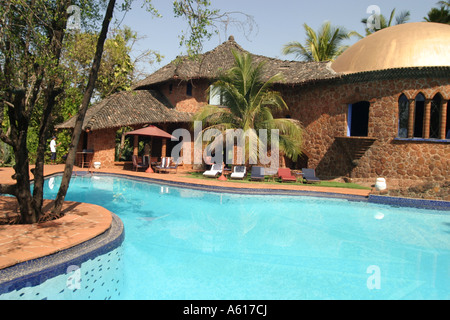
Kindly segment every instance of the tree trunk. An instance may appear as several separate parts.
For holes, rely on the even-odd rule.
[[[15,153],[16,163],[14,167],[16,173],[15,173],[14,177],[17,181],[16,186],[17,193],[16,194],[16,198],[17,198],[21,216],[21,223],[28,224],[32,224],[37,222],[40,216],[40,212],[35,210],[32,204],[32,199],[30,187],[29,164],[28,153],[26,141],[26,137],[20,137],[18,145],[19,147]]]
[[[118,158],[118,159],[116,160],[121,161],[122,156],[124,149],[126,133],[126,129],[124,126],[122,129],[119,149]]]
[[[61,91],[56,89],[56,82],[60,80],[52,76],[44,93],[44,108],[39,129],[39,137],[37,150],[35,167],[33,171],[34,179],[34,184],[32,205],[35,211],[39,212],[39,216],[43,216],[42,208],[43,206],[44,172],[45,152],[47,148],[47,134],[50,123],[52,110],[56,102],[56,98]],[[58,10],[62,15],[62,19],[55,21],[54,29],[51,34],[51,50],[55,58],[55,64],[58,65],[61,56],[63,39],[65,34],[64,30],[67,23],[67,9],[72,1],[68,0],[59,2]]]
[[[69,149],[64,172],[62,180],[52,212],[53,215],[60,215],[61,211],[69,185],[71,178],[76,155],[76,151],[79,141],[85,116],[87,110],[95,87],[104,47],[105,40],[106,40],[110,22],[112,18],[116,0],[110,0],[106,12],[103,22],[101,32],[98,39],[96,51],[90,73],[88,82],[79,113],[76,122],[72,135],[72,140]]]
[[[34,210],[32,203],[32,199],[30,187],[29,164],[27,141],[27,134],[29,122],[29,118],[25,116],[25,95],[22,91],[15,94],[14,103],[14,111],[10,111],[10,119],[16,120],[16,124],[11,124],[11,135],[14,142],[13,151],[14,149],[16,165],[14,165],[15,173],[13,177],[16,181],[16,194],[21,216],[21,223],[30,224],[36,223],[39,218],[39,213]]]
[[[3,85],[8,88],[7,99],[1,102],[8,105],[8,114],[10,122],[10,130],[8,134],[0,133],[0,138],[9,145],[13,147],[16,162],[14,178],[16,185],[0,185],[1,192],[13,195],[17,198],[21,217],[21,223],[30,224],[38,222],[42,215],[43,193],[43,166],[46,143],[46,136],[50,118],[57,94],[55,88],[60,79],[50,73],[44,71],[58,66],[62,48],[62,43],[67,20],[67,8],[72,0],[58,0],[57,7],[48,35],[50,53],[54,61],[53,65],[41,65],[39,59],[34,62],[31,68],[23,67],[24,77],[19,89],[15,89],[12,80],[15,76],[12,64],[15,56],[11,42],[6,39],[7,54],[4,59],[5,64]],[[30,187],[30,174],[27,141],[29,124],[38,99],[41,86],[46,75],[48,76],[44,102],[45,106],[39,132],[39,145],[38,145],[36,166],[33,170],[34,180],[34,189],[32,197]],[[31,37],[30,27],[23,37],[25,61],[32,60],[32,55],[29,51]],[[35,13],[31,9],[28,13],[28,22],[33,20]],[[31,1],[30,8],[34,7],[36,1]],[[3,119],[3,109],[1,119]]]
[[[46,95],[44,111],[41,120],[40,128],[39,133],[39,141],[37,149],[36,161],[34,170],[32,171],[34,176],[34,184],[32,204],[36,212],[39,212],[39,218],[43,215],[42,209],[43,205],[44,177],[44,172],[45,152],[47,148],[47,135],[48,127],[50,123],[51,114],[55,101],[57,94],[54,89],[52,84],[48,90],[47,89]]]

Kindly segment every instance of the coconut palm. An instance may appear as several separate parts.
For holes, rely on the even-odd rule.
[[[295,54],[296,58],[300,58],[307,61],[333,61],[343,52],[349,47],[346,45],[342,45],[342,42],[354,35],[358,35],[355,31],[348,32],[345,28],[339,27],[341,28],[332,27],[330,22],[325,22],[321,27],[317,33],[309,26],[305,22],[304,27],[307,37],[305,45],[295,41],[285,44],[282,51],[284,55],[291,54]]]
[[[440,8],[432,8],[428,13],[426,17],[424,17],[425,21],[430,22],[435,22],[439,23],[450,24],[450,1],[439,1]]]
[[[203,133],[210,129],[217,129],[225,135],[227,129],[241,129],[246,133],[250,133],[249,138],[252,142],[263,143],[258,135],[260,129],[266,129],[270,137],[271,129],[279,129],[279,150],[295,162],[301,153],[302,141],[302,128],[297,120],[283,118],[274,118],[273,111],[287,111],[288,107],[279,92],[271,90],[273,84],[282,80],[282,76],[278,74],[265,81],[263,79],[263,73],[264,63],[254,64],[251,55],[247,53],[241,54],[233,50],[235,65],[219,77],[219,81],[214,82],[213,87],[220,92],[223,104],[227,107],[208,105],[202,108],[194,117],[194,121],[202,121],[204,125]],[[253,155],[245,154],[245,161],[256,161]],[[246,146],[251,142],[247,141]],[[270,147],[270,142],[266,146]]]
[[[389,17],[388,21],[385,16],[381,14],[378,17],[380,23],[379,24],[380,28],[375,30],[367,28],[365,29],[366,31],[366,35],[369,35],[379,30],[390,27],[395,17],[396,25],[406,23],[410,18],[410,12],[408,11],[402,11],[399,15],[395,16],[395,10],[397,9],[393,9]],[[365,25],[367,25],[368,18],[365,18],[360,21]]]

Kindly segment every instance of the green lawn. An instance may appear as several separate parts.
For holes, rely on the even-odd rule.
[[[230,181],[240,183],[244,183],[251,184],[253,183],[260,184],[281,185],[279,184],[302,185],[325,187],[351,188],[352,189],[364,189],[369,190],[372,188],[362,186],[354,183],[346,183],[331,181],[321,181],[317,183],[313,183],[305,184],[299,181],[295,182],[281,182],[276,179],[273,182],[272,179],[266,179],[264,182],[260,181],[250,181],[250,176],[248,173],[247,177],[242,180],[229,179],[225,183]],[[213,179],[213,178],[204,177],[202,172],[192,172],[188,173],[186,177],[206,180]]]

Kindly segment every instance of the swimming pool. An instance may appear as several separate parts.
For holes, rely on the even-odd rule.
[[[126,236],[121,248],[120,270],[109,280],[102,283],[121,283],[120,294],[112,295],[112,299],[231,299],[254,300],[279,299],[450,299],[450,212],[388,206],[368,202],[314,197],[271,195],[246,195],[211,192],[161,185],[133,179],[102,175],[73,177],[66,200],[98,204],[117,214],[124,223]],[[95,260],[82,267],[79,274],[81,285],[75,297],[65,292],[64,298],[88,299],[92,286],[82,292],[88,277],[97,277],[84,271],[98,269]],[[61,177],[57,176],[46,182],[45,198],[55,198]],[[47,285],[27,289],[27,296],[52,296],[40,291],[53,289]],[[2,295],[0,299],[23,293],[14,292],[10,296]],[[106,261],[100,256],[102,267]]]

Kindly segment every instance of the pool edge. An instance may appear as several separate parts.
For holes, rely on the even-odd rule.
[[[278,195],[301,196],[319,197],[341,199],[351,201],[355,201],[396,206],[412,207],[422,209],[445,211],[450,211],[450,201],[408,198],[394,197],[368,194],[368,196],[340,193],[306,190],[295,190],[277,189],[269,188],[265,189],[261,188],[256,189],[246,188],[236,188],[232,187],[207,185],[185,182],[164,180],[151,177],[143,177],[131,175],[103,172],[95,172],[94,175],[99,175],[120,177],[124,177],[140,181],[144,181],[156,183],[163,185],[183,188],[187,188],[204,191],[215,192],[223,192],[235,194],[262,195]]]
[[[261,195],[280,195],[303,196],[334,198],[343,199],[353,201],[368,201],[368,197],[366,196],[341,193],[328,192],[320,191],[298,190],[263,188],[254,189],[250,188],[238,188],[223,186],[208,185],[186,182],[174,181],[159,179],[152,177],[145,177],[123,174],[104,172],[95,172],[94,175],[112,176],[129,178],[134,180],[151,182],[167,186],[186,188],[210,192],[222,192],[236,194]]]
[[[163,185],[183,188],[187,188],[204,191],[215,192],[224,192],[234,194],[263,195],[277,195],[300,196],[321,197],[328,198],[341,199],[351,201],[365,202],[395,206],[400,206],[442,211],[450,211],[450,202],[442,200],[419,199],[413,198],[395,197],[369,194],[368,196],[324,191],[300,190],[294,190],[267,188],[260,188],[256,189],[246,188],[236,188],[232,187],[207,185],[187,182],[173,181],[151,177],[146,177],[130,175],[121,173],[101,172],[96,171],[93,175],[105,176],[124,177],[139,181],[151,182]],[[52,175],[59,175],[59,173],[55,173]]]
[[[112,218],[111,227],[101,234],[89,240],[77,245],[50,255],[45,256],[35,259],[26,261],[0,270],[0,295],[4,294],[27,287],[34,287],[42,283],[51,278],[67,273],[68,267],[75,265],[80,265],[84,262],[109,252],[121,246],[125,237],[125,231],[123,223],[119,217],[111,212]]]
[[[369,195],[368,201],[372,203],[382,204],[394,206],[408,207],[415,208],[432,210],[445,211],[450,211],[450,201],[424,199],[408,198],[397,197],[377,195]]]

